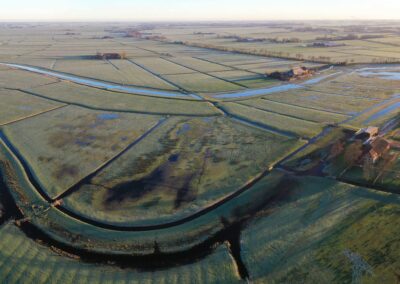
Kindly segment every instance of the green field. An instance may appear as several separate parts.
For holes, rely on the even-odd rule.
[[[323,111],[334,112],[345,115],[350,115],[364,110],[380,102],[366,98],[362,98],[347,96],[338,95],[330,93],[324,93],[313,91],[297,90],[299,91],[291,91],[283,93],[269,95],[264,98],[267,100],[283,103],[296,106],[310,108]]]
[[[1,261],[0,268],[0,280],[4,283],[20,283],[28,281],[34,281],[37,283],[55,282],[72,283],[105,282],[122,283],[160,283],[160,281],[165,281],[165,283],[181,283],[191,281],[204,281],[208,283],[240,283],[236,270],[235,265],[228,252],[226,246],[222,245],[215,250],[212,254],[194,263],[167,269],[161,269],[157,271],[142,271],[138,269],[126,268],[125,269],[102,264],[86,263],[81,261],[77,258],[73,260],[73,255],[60,255],[58,251],[28,239],[21,230],[11,223],[3,225],[0,229],[1,244],[0,245],[1,250],[0,257]]]
[[[41,113],[55,109],[63,106],[63,104],[46,100],[28,95],[22,92],[11,90],[0,90],[0,125],[4,125],[29,117],[37,115]]]
[[[281,130],[300,137],[306,137],[310,138],[322,131],[323,125],[321,124],[292,117],[284,115],[261,110],[236,103],[221,103],[221,107],[230,114],[246,120],[270,127],[273,129],[278,131]]]
[[[391,270],[399,265],[397,260],[398,254],[397,230],[396,225],[398,221],[395,216],[399,213],[399,199],[396,195],[383,194],[327,180],[312,178],[304,178],[291,180],[292,186],[287,188],[287,197],[278,202],[273,207],[266,209],[265,214],[250,224],[243,234],[243,257],[253,276],[251,280],[258,284],[267,281],[278,283],[290,283],[294,281],[299,281],[303,283],[351,283],[353,266],[358,264],[352,263],[345,253],[350,252],[360,257],[360,261],[367,263],[370,268],[371,274],[365,271],[361,271],[360,280],[364,283],[375,283],[381,281],[388,283],[395,282],[396,276]],[[385,252],[385,256],[380,253]]]
[[[233,123],[225,119],[195,119],[184,118],[171,120],[155,131],[134,148],[97,175],[74,194],[64,200],[67,207],[74,211],[104,222],[131,224],[155,224],[182,218],[211,205],[239,189],[281,158],[284,153],[300,146],[297,141],[255,129],[250,129],[240,124]]]
[[[51,85],[32,88],[26,90],[38,96],[60,102],[84,107],[92,109],[124,112],[175,115],[211,116],[217,115],[221,114],[207,102],[198,101],[194,102],[193,100],[183,98],[178,100],[174,100],[167,98],[159,98],[148,96],[143,96],[124,93],[113,92],[65,82]]]
[[[77,107],[70,106],[65,108],[44,114],[31,119],[19,122],[5,127],[4,132],[28,162],[35,173],[39,182],[46,188],[47,193],[52,197],[57,196],[117,154],[147,131],[159,121],[161,117],[130,114],[120,114],[92,111]]]
[[[244,105],[267,111],[289,116],[294,118],[303,119],[309,121],[329,124],[330,123],[337,123],[342,121],[349,117],[349,116],[310,109],[303,107],[299,107],[271,101],[267,101],[262,99],[256,99],[252,100],[247,100],[240,103]]]

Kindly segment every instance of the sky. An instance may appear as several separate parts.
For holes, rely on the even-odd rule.
[[[342,19],[360,20],[365,19],[400,19],[400,0],[10,0],[2,0],[0,8],[0,21],[34,20],[39,21],[188,21],[209,20],[214,21],[239,20],[302,20],[311,19],[315,20]]]

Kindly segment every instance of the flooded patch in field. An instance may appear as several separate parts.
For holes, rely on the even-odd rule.
[[[202,119],[203,121],[204,122],[209,123],[213,121],[215,119],[212,117],[207,117]]]
[[[359,73],[361,76],[366,77],[376,77],[388,80],[400,80],[400,70],[398,71],[382,71],[378,72],[364,71]]]
[[[177,130],[176,135],[180,135],[184,134],[190,130],[191,128],[189,124],[188,123],[184,123],[181,128]]]
[[[120,118],[120,115],[111,113],[104,113],[106,114],[101,114],[97,115],[97,119],[106,120],[114,120]]]
[[[302,83],[302,85],[311,85],[316,84],[322,81],[323,80],[324,80],[337,75],[343,72],[338,72],[324,76],[319,77],[312,79],[305,81],[307,82]]]
[[[27,111],[31,111],[33,108],[31,106],[21,105],[22,106],[18,106],[19,111],[20,110]]]
[[[82,147],[86,147],[90,146],[96,141],[96,137],[92,136],[86,136],[88,137],[83,137],[76,139],[75,144]]]

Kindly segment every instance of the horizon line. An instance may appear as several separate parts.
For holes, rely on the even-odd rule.
[[[296,22],[301,21],[305,22],[310,21],[361,21],[399,21],[400,23],[400,18],[397,19],[393,18],[361,18],[357,19],[353,18],[339,18],[315,19],[312,18],[308,19],[221,19],[204,19],[188,20],[184,19],[180,20],[173,19],[169,20],[168,19],[160,20],[145,19],[141,20],[121,19],[103,19],[105,20],[97,19],[64,19],[60,20],[50,19],[0,19],[0,23],[10,23],[14,22],[25,23],[78,23],[86,22],[99,23],[113,23],[117,22],[126,23],[193,23],[200,22],[198,23],[211,22],[231,23],[234,22],[252,22],[256,23],[275,22],[281,22],[294,21]]]

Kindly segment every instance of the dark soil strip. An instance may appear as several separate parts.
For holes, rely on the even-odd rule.
[[[155,125],[147,131],[141,136],[129,145],[123,150],[118,154],[109,160],[89,175],[85,177],[73,186],[67,190],[63,193],[54,198],[53,201],[57,200],[58,199],[62,199],[68,196],[74,192],[80,189],[80,187],[86,184],[90,183],[91,180],[103,170],[106,168],[116,160],[119,158],[144,139],[168,120],[168,118],[163,118]]]

